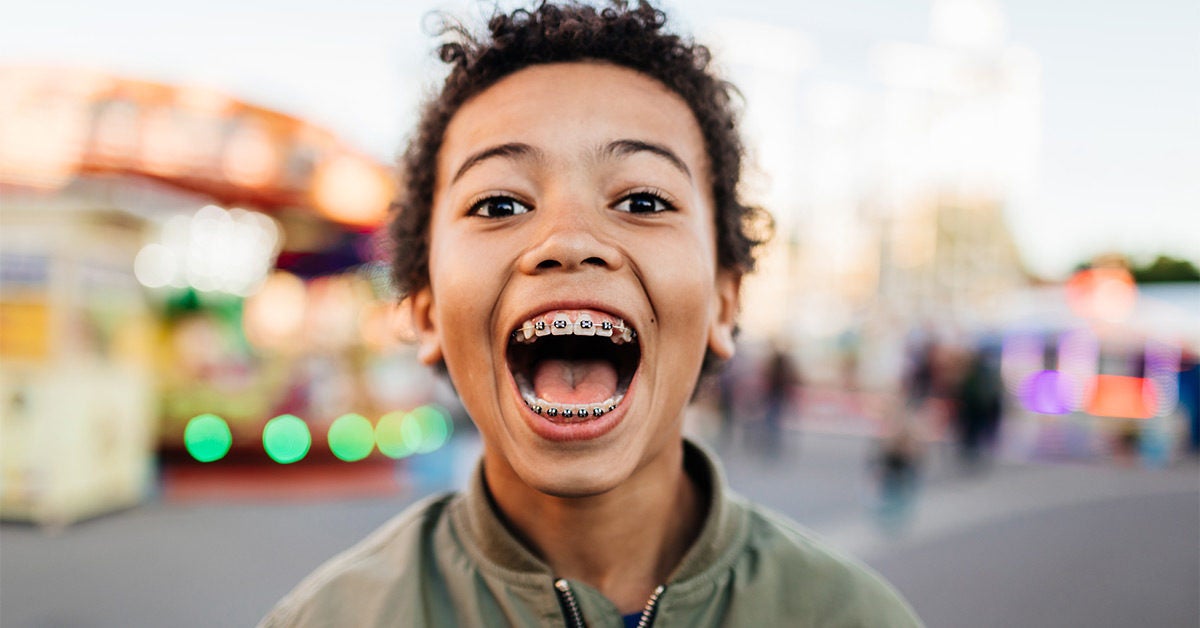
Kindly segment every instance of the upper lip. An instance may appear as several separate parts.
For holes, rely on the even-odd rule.
[[[510,334],[521,326],[527,320],[550,312],[562,310],[581,310],[586,309],[606,313],[623,320],[626,325],[637,331],[636,325],[628,314],[619,308],[615,308],[611,304],[593,300],[558,300],[539,304],[521,315],[512,323],[506,333]]]

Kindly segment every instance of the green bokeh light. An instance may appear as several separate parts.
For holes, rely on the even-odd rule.
[[[395,411],[384,415],[376,425],[375,436],[380,451],[389,457],[398,459],[417,453],[430,453],[444,446],[449,439],[452,431],[452,426],[448,413],[440,406],[429,404],[417,408],[409,412]]]
[[[405,444],[412,452],[419,453],[424,453],[423,445],[425,437],[424,432],[424,424],[417,409],[412,411],[406,415],[400,426],[401,431],[401,435]]]
[[[381,452],[391,458],[398,459],[406,457],[414,453],[413,448],[409,447],[405,441],[402,427],[408,415],[401,411],[392,411],[381,417],[375,428],[375,438]]]
[[[335,456],[343,461],[352,462],[366,458],[372,451],[375,445],[375,436],[374,429],[368,419],[358,414],[351,413],[341,416],[331,424],[328,433],[328,442],[330,449]]]
[[[418,453],[430,453],[442,447],[448,441],[451,431],[451,423],[447,412],[439,406],[431,404],[417,408],[409,415],[409,419],[419,426],[419,441],[410,443]],[[416,434],[418,429],[411,429],[412,433]]]
[[[310,449],[312,440],[310,431],[302,419],[290,414],[284,414],[270,420],[263,429],[263,444],[267,455],[279,464],[288,464],[296,462],[304,458]]]
[[[232,436],[230,428],[224,420],[215,414],[207,413],[192,418],[185,427],[184,436],[185,448],[194,459],[206,463],[219,460],[227,454],[232,444]]]

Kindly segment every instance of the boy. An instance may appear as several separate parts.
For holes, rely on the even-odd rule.
[[[267,626],[562,626],[772,626],[907,626],[920,624],[897,594],[861,566],[830,553],[786,521],[728,494],[714,459],[682,437],[683,412],[702,373],[732,355],[740,278],[753,267],[755,212],[736,197],[741,151],[726,86],[709,72],[707,51],[662,31],[664,15],[643,2],[633,9],[619,2],[605,8],[547,5],[492,18],[486,40],[476,41],[457,28],[460,41],[443,45],[440,56],[453,66],[440,94],[428,105],[404,159],[406,182],[392,231],[396,244],[395,279],[413,308],[421,361],[446,371],[482,436],[484,457],[467,492],[420,502],[308,578],[262,622]]]

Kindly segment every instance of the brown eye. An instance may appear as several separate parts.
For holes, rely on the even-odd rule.
[[[532,209],[526,205],[509,196],[493,196],[478,201],[471,206],[470,214],[484,217],[495,218],[514,216],[526,213]]]
[[[673,206],[665,200],[654,194],[646,192],[638,192],[625,197],[613,207],[617,210],[637,214],[656,213],[674,210]]]

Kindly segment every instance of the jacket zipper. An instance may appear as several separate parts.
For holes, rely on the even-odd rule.
[[[568,628],[586,628],[576,601],[568,583],[565,579],[560,579],[555,581],[554,585],[558,593],[560,601],[564,608],[564,615]]]
[[[564,615],[568,628],[586,628],[576,600],[567,580],[561,578],[553,582],[561,604],[564,608]],[[665,585],[658,585],[648,600],[638,622],[638,628],[649,628],[653,621],[658,602],[666,589]]]
[[[637,625],[638,628],[649,628],[653,621],[658,601],[666,589],[665,585],[658,585],[646,603],[645,607]]]

